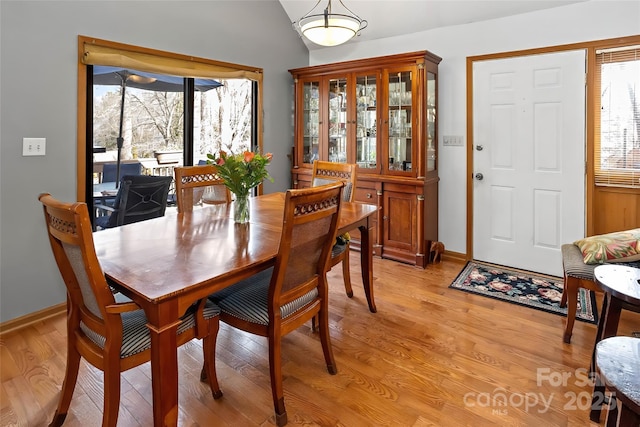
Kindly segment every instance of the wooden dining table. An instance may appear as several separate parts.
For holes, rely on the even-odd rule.
[[[151,361],[154,426],[176,426],[178,417],[178,377],[176,333],[180,318],[193,303],[209,295],[273,265],[277,254],[283,218],[285,193],[273,193],[250,199],[250,224],[235,224],[233,218],[233,204],[212,205],[194,209],[191,213],[169,213],[163,217],[100,231],[94,233],[94,242],[97,255],[105,274],[118,290],[136,302],[145,311],[151,336]],[[372,232],[372,216],[377,210],[377,206],[353,202],[342,202],[337,233],[343,233],[358,228],[361,233],[361,267],[364,290],[370,311],[376,313],[373,291]]]

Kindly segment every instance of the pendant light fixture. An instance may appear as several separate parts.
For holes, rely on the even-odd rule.
[[[368,25],[367,21],[362,19],[345,6],[342,0],[338,0],[341,6],[345,9],[346,13],[332,13],[332,0],[329,0],[327,5],[322,13],[313,13],[322,0],[318,0],[315,6],[306,14],[296,22],[293,23],[294,28],[302,35],[315,44],[323,46],[334,46],[342,44],[346,42],[352,38]]]

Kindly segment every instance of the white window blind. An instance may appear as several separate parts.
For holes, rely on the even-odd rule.
[[[597,99],[595,111],[595,184],[602,186],[614,186],[640,188],[640,46],[629,46],[597,51],[595,80]]]

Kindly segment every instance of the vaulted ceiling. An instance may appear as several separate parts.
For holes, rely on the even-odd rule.
[[[342,0],[343,4],[361,18],[368,21],[368,27],[348,43],[354,43],[425,31],[433,28],[451,26],[499,18],[586,1],[588,0]],[[279,0],[285,11],[292,22],[296,21],[316,6],[313,13],[322,13],[329,0]],[[332,0],[333,13],[346,12],[339,0]],[[304,39],[309,49],[321,48]]]

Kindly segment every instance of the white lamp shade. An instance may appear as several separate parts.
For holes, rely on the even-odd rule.
[[[346,42],[356,35],[360,28],[361,22],[354,18],[344,15],[329,15],[327,27],[325,24],[325,20],[323,15],[311,16],[304,20],[305,22],[300,21],[300,27],[302,34],[314,43],[323,46],[335,46]]]

